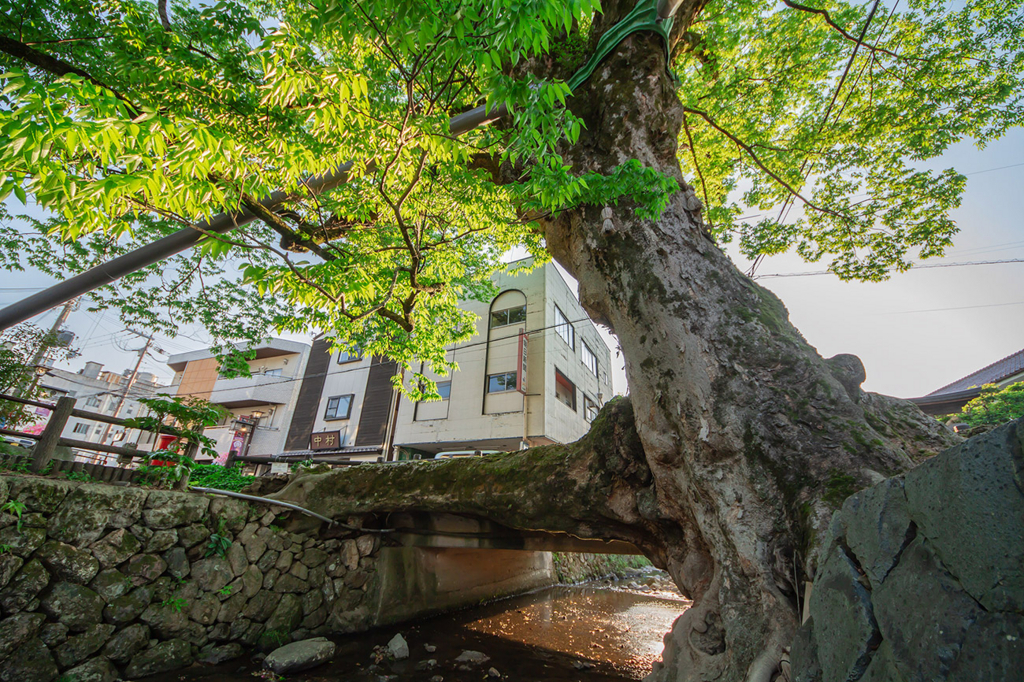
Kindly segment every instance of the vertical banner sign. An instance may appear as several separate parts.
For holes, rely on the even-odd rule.
[[[527,368],[528,346],[528,337],[526,333],[521,331],[519,335],[518,348],[519,368],[517,374],[517,383],[516,390],[526,395],[527,391]]]

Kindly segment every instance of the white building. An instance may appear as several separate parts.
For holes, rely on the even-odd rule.
[[[127,370],[121,374],[103,370],[103,364],[88,361],[84,368],[77,373],[55,368],[49,368],[40,380],[40,386],[53,398],[64,396],[75,398],[77,410],[113,416],[119,401],[124,397],[118,417],[126,419],[139,416],[149,409],[138,402],[139,398],[151,397],[170,387],[160,384],[155,376],[147,372],[140,372],[129,390],[124,394],[131,372]],[[152,450],[154,444],[152,434],[131,430],[126,433],[121,426],[111,426],[102,422],[71,416],[61,434],[64,438],[95,443],[126,445],[134,442],[140,450]],[[82,450],[75,453],[78,459],[99,463],[116,460],[116,455],[112,455]],[[43,424],[39,423],[37,428],[41,431]]]
[[[327,353],[328,340],[315,340],[290,426],[284,450],[297,453],[317,447],[319,454],[335,454],[352,458],[432,457],[440,453],[476,451],[513,451],[528,446],[572,442],[586,433],[599,408],[612,396],[610,350],[555,267],[548,264],[522,276],[499,273],[493,279],[501,292],[490,302],[466,301],[464,307],[478,315],[476,337],[451,349],[450,355],[461,368],[450,377],[436,377],[442,401],[414,402],[392,390],[391,378],[396,371],[395,364],[374,358]]]
[[[252,377],[225,378],[219,375],[217,358],[208,349],[172,355],[166,363],[175,373],[170,393],[179,396],[196,396],[226,408],[230,414],[219,425],[205,429],[205,435],[216,440],[219,459],[227,456],[233,448],[239,455],[273,455],[281,453],[311,347],[304,343],[275,338],[255,347],[255,359],[248,361]],[[243,424],[247,421],[255,423],[255,429],[250,436],[246,433],[249,428]]]

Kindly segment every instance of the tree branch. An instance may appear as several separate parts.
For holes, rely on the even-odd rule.
[[[241,193],[241,204],[285,239],[314,253],[326,261],[336,260],[336,256],[327,252],[312,240],[306,238],[291,230],[282,217],[265,207],[248,194]]]
[[[895,58],[923,62],[928,61],[921,58],[902,55],[876,45],[863,42],[851,34],[833,20],[830,14],[827,10],[815,8],[800,4],[791,0],[783,0],[784,4],[790,8],[822,16],[825,22],[849,41],[857,43],[874,52],[882,53]]]
[[[749,155],[756,165],[793,195],[798,198],[807,206],[818,211],[835,217],[845,221],[853,221],[850,217],[839,213],[833,210],[818,206],[800,194],[796,189],[768,167],[758,156],[750,145],[746,144],[729,131],[723,128],[705,112],[684,106],[684,112],[695,114],[702,118],[716,130],[723,134]]]
[[[160,19],[164,30],[168,32],[172,30],[167,11],[167,0],[158,0],[157,6]]]
[[[126,97],[110,86],[96,78],[86,71],[64,61],[39,51],[25,43],[0,35],[0,51],[52,74],[57,76],[76,75],[112,93],[118,99],[125,103],[132,111],[133,115],[138,115],[139,111],[138,107]]]
[[[700,167],[695,147],[685,114],[682,118],[683,129],[686,135],[696,171],[701,184],[704,200],[705,210],[710,207],[707,191],[707,185]],[[715,226],[709,221],[708,226],[713,230]]]

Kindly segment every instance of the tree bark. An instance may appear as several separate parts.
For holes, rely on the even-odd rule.
[[[683,177],[676,156],[683,111],[665,63],[664,48],[654,35],[634,34],[607,58],[569,104],[586,122],[586,135],[564,154],[578,172],[607,172],[631,158],[678,180],[681,188],[658,220],[639,219],[628,199],[613,207],[587,206],[546,224],[547,245],[553,256],[579,281],[581,302],[592,318],[613,328],[623,349],[638,434],[652,475],[656,511],[648,520],[676,526],[684,541],[667,548],[667,569],[694,604],[676,623],[656,680],[747,680],[765,682],[772,679],[799,623],[797,606],[805,583],[813,578],[818,554],[833,510],[849,493],[912,467],[916,455],[894,429],[925,435],[936,450],[956,439],[901,402],[862,394],[863,367],[853,355],[824,360],[788,322],[788,313],[776,297],[741,274],[708,235],[701,218],[701,202]],[[608,27],[627,9],[610,4],[601,22]],[[677,29],[684,30],[700,3],[681,9]]]

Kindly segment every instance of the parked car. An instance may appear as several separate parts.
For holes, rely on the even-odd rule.
[[[35,441],[33,439],[17,436],[2,434],[0,437],[5,441],[30,450],[35,445]]]

